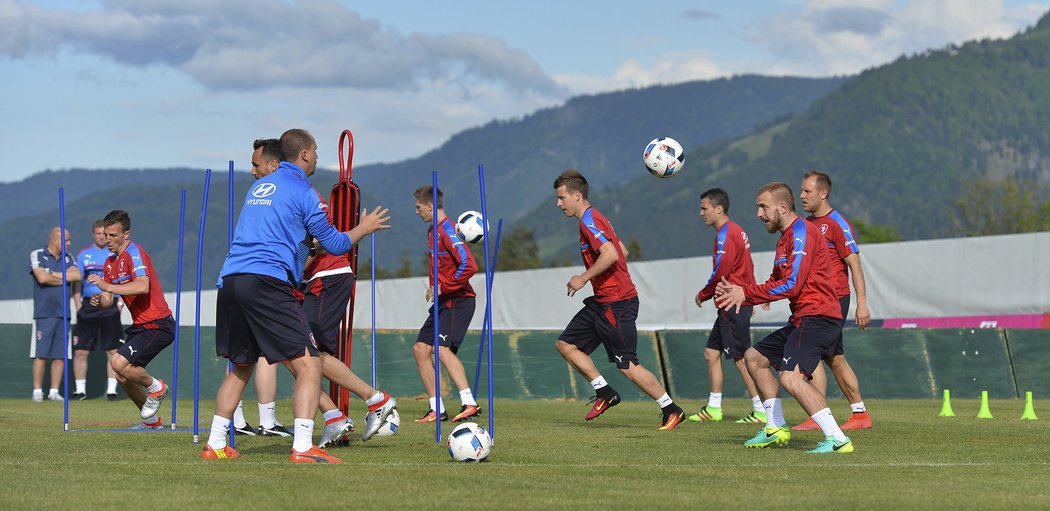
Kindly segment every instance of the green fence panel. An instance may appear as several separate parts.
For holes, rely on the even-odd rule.
[[[1021,398],[1026,391],[1031,391],[1038,399],[1045,399],[1050,396],[1050,330],[1044,329],[1009,329],[1005,331],[1012,362],[1017,389]]]
[[[929,360],[924,344],[918,339],[917,330],[881,329],[846,329],[843,333],[844,354],[850,366],[856,374],[862,397],[866,399],[871,398],[889,399],[934,397],[937,390],[933,385]],[[833,399],[844,397],[833,376],[828,370],[828,396]]]
[[[704,353],[709,332],[696,330],[660,330],[658,334],[662,359],[671,395],[677,399],[707,400],[710,390],[709,376]],[[723,393],[725,398],[741,398],[750,399],[737,369],[732,360],[721,357],[724,384]],[[752,331],[752,341],[760,339],[769,331]]]
[[[935,388],[938,392],[942,389],[950,389],[953,397],[968,399],[978,398],[983,390],[987,390],[990,398],[1016,398],[1017,394],[1003,331],[996,329],[929,329],[931,330],[915,330],[926,346]]]

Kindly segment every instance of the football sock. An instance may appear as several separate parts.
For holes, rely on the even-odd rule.
[[[145,388],[147,393],[152,393],[160,391],[162,388],[160,381],[153,377],[151,385]]]
[[[326,423],[327,424],[340,419],[344,416],[340,409],[333,409],[323,413],[323,417]]]
[[[233,421],[235,428],[244,428],[247,424],[244,418],[243,411],[243,402],[239,401],[234,413]]]
[[[294,418],[294,436],[292,448],[299,452],[304,452],[309,450],[313,445],[312,438],[314,423],[312,419]]]
[[[271,402],[269,403],[258,403],[260,427],[261,426],[268,429],[272,429],[275,425],[276,421],[275,412],[275,402]]]
[[[114,378],[107,378],[107,394],[117,394],[117,380]]]
[[[865,405],[864,405],[863,401],[862,401],[855,403],[851,403],[851,408],[853,413],[862,413],[866,411]]]
[[[673,400],[666,391],[661,397],[656,400],[658,404],[661,408],[665,408],[673,404]]]
[[[590,382],[593,389],[597,390],[607,386],[608,384],[603,376],[599,375],[599,376]]]
[[[430,397],[429,399],[431,410],[436,410],[438,414],[446,412],[444,405],[443,400],[439,403],[437,397]],[[440,405],[440,410],[437,409],[438,405]]]
[[[473,406],[477,406],[477,404],[470,388],[467,388],[459,391],[460,398],[463,405]]]
[[[375,405],[383,401],[384,397],[384,393],[381,391],[376,391],[376,393],[365,401],[366,406],[370,406]]]
[[[766,416],[767,427],[778,428],[786,425],[786,422],[784,418],[780,398],[772,398],[764,401],[763,406]]]
[[[824,408],[811,415],[812,419],[817,423],[826,437],[831,436],[837,441],[845,441],[846,437],[842,432],[836,421],[832,415],[830,408]]]
[[[227,446],[227,436],[231,420],[214,414],[209,437],[207,444],[216,451],[221,450]]]
[[[762,401],[760,397],[756,395],[751,398],[753,405],[753,410],[756,412],[765,413],[765,410],[762,404]]]
[[[80,394],[85,394],[86,383],[86,379],[75,379],[75,393]]]
[[[708,406],[712,408],[721,408],[722,394],[721,392],[715,393],[717,392],[711,392],[709,395]]]

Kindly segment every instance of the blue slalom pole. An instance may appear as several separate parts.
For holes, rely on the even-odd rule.
[[[229,160],[228,177],[228,251],[232,248],[232,244],[234,227],[234,160]],[[231,448],[235,448],[235,427],[229,428],[229,444]],[[232,372],[233,366],[232,362],[228,362],[227,371]]]
[[[186,190],[182,188],[180,199],[180,215],[176,283],[175,324],[174,340],[173,342],[174,352],[171,418],[171,428],[176,430],[177,416],[177,399],[178,381],[180,322],[183,257],[185,222]]]
[[[370,233],[371,261],[371,339],[371,386],[377,389],[376,366],[376,290],[375,259],[376,255],[375,248],[375,233]]]
[[[486,298],[485,321],[489,326],[487,333],[487,364],[489,416],[489,433],[494,442],[495,437],[494,426],[494,410],[492,340],[492,329],[491,284],[494,272],[492,265],[486,263]],[[478,164],[482,214],[483,219],[488,219],[487,210],[486,195],[483,164]],[[486,261],[490,261],[489,253],[488,224],[487,220],[482,222],[484,233],[484,244]]]
[[[210,185],[211,169],[207,169],[205,177],[202,202],[197,251],[196,284],[195,327],[194,360],[194,406],[193,439],[194,444],[199,443],[199,401],[200,379],[200,335],[201,309],[202,265],[208,198]]]
[[[63,346],[63,385],[64,431],[69,431],[69,402],[70,396],[68,392],[69,338],[69,291],[67,285],[67,273],[66,260],[67,256],[64,202],[64,188],[59,187],[59,220],[61,247],[61,278],[63,298],[62,298],[64,339]]]
[[[476,393],[478,389],[483,354],[486,346],[486,333],[491,327],[488,316],[486,314],[483,320],[483,326],[480,338],[479,348],[473,388]],[[488,278],[488,271],[486,270],[486,281],[487,293],[491,294],[491,289],[495,268],[497,264],[501,233],[502,219],[499,219],[497,227],[495,245],[493,252],[491,264],[493,268],[493,274],[492,278]],[[491,305],[486,301],[486,309]],[[489,263],[486,262],[487,269]]]
[[[433,279],[433,299],[432,303],[434,364],[435,372],[435,393],[436,397],[435,412],[437,417],[436,423],[436,443],[441,444],[441,422],[440,417],[442,405],[440,375],[439,315],[438,282],[439,278],[438,255],[439,234],[438,227],[438,178],[437,171],[432,171],[432,226],[431,247]]]

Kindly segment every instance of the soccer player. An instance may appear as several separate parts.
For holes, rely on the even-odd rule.
[[[685,416],[684,412],[670,397],[654,375],[639,363],[636,352],[637,342],[636,320],[639,304],[637,292],[629,274],[626,262],[627,251],[606,218],[588,203],[589,186],[585,177],[576,170],[567,170],[556,178],[554,185],[558,206],[566,216],[578,218],[580,226],[580,245],[586,272],[572,276],[567,283],[567,294],[572,297],[590,281],[594,295],[583,300],[584,304],[555,342],[559,353],[572,367],[590,382],[596,393],[593,407],[584,419],[592,420],[620,402],[620,396],[607,382],[597,369],[590,355],[599,345],[604,345],[609,362],[615,363],[620,372],[655,400],[663,410],[659,430],[673,430]]]
[[[141,429],[162,429],[162,420],[157,412],[168,391],[168,385],[148,373],[145,366],[174,341],[175,325],[149,254],[130,239],[131,219],[127,212],[118,209],[108,213],[103,220],[106,243],[112,253],[105,261],[102,275],[88,275],[87,282],[102,291],[91,297],[90,302],[95,307],[106,308],[115,306],[115,295],[119,295],[131,313],[133,324],[126,331],[126,340],[119,348],[111,363],[118,380],[131,400],[140,410],[141,424],[135,427]]]
[[[430,285],[425,293],[427,302],[437,300],[438,308],[440,359],[453,382],[457,386],[461,401],[461,410],[452,420],[458,422],[480,416],[481,412],[468,384],[463,365],[456,355],[463,341],[475,310],[475,293],[468,280],[477,272],[477,266],[473,255],[465,243],[457,235],[453,221],[448,218],[443,207],[443,194],[441,190],[437,190],[438,204],[434,207],[432,186],[421,186],[414,191],[415,212],[421,220],[431,225],[428,231],[428,252],[430,256]],[[434,329],[433,307],[419,332],[412,350],[424,387],[429,397],[430,410],[416,421],[422,423],[449,420],[442,400],[436,394],[433,341]],[[433,247],[437,242],[438,262],[438,276],[433,274]],[[436,237],[432,226],[436,209],[438,224]],[[433,285],[436,278],[438,285],[438,297],[433,297]]]
[[[240,457],[227,443],[228,429],[237,404],[260,356],[265,356],[269,363],[288,362],[296,375],[293,399],[294,426],[290,462],[338,464],[341,460],[312,445],[313,419],[320,394],[321,365],[317,349],[294,293],[304,269],[296,253],[309,232],[331,253],[340,254],[349,251],[355,241],[376,230],[389,228],[387,210],[376,209],[363,214],[359,225],[347,233],[341,233],[328,222],[325,204],[306,179],[316,170],[317,144],[306,130],[291,129],[280,137],[280,149],[285,158],[275,172],[258,180],[246,195],[232,245],[220,272],[221,285],[217,301],[217,354],[229,359],[234,365],[217,392],[215,412],[208,441],[201,454],[201,459],[226,459]]]
[[[275,400],[276,402],[277,366],[265,362],[265,357],[260,357],[253,376],[258,401],[259,425],[257,431],[245,420],[243,412],[243,403],[239,402],[234,414],[233,423],[235,434],[251,436],[257,435],[264,436],[290,437],[291,433],[276,418]],[[253,178],[259,179],[273,173],[284,158],[280,152],[279,139],[258,139],[253,142],[253,150],[251,161]]]
[[[830,176],[815,169],[805,174],[801,187],[800,197],[804,210],[812,215],[806,219],[817,225],[826,239],[828,247],[832,249],[832,262],[836,293],[839,298],[843,320],[847,317],[850,304],[850,276],[857,296],[856,324],[859,329],[865,329],[870,323],[870,313],[867,306],[865,280],[860,258],[860,252],[852,226],[848,219],[830,206],[829,201],[832,186]],[[872,428],[872,420],[866,409],[860,392],[858,379],[845,357],[841,332],[835,344],[824,356],[823,360],[832,371],[840,388],[850,404],[853,415],[840,427],[845,430]],[[825,371],[820,366],[814,374],[813,384],[826,395],[827,379]],[[816,424],[808,420],[791,428],[797,430],[817,429]]]
[[[117,307],[99,308],[90,303],[90,298],[102,291],[96,286],[86,282],[76,282],[73,286],[73,297],[77,310],[77,324],[73,340],[75,385],[74,399],[82,400],[86,398],[86,379],[89,353],[98,346],[107,352],[107,383],[106,398],[111,401],[118,401],[116,374],[113,369],[112,362],[121,343],[123,330],[120,317],[122,303],[117,297]],[[103,220],[97,220],[93,225],[93,244],[82,249],[77,256],[77,266],[82,276],[103,275],[104,263],[112,253],[107,246]]]
[[[764,423],[766,417],[762,403],[744,362],[744,353],[751,347],[750,324],[753,308],[749,306],[742,306],[739,311],[719,309],[704,352],[710,384],[709,402],[695,414],[690,415],[688,419],[695,422],[708,421],[718,422],[724,418],[721,406],[724,378],[721,359],[723,353],[727,360],[732,359],[752,400],[753,411],[746,416],[738,419],[736,423]],[[730,204],[728,194],[718,187],[701,193],[700,214],[705,224],[717,230],[713,248],[713,270],[705,286],[696,294],[695,301],[697,307],[702,307],[702,303],[714,297],[716,286],[724,276],[731,282],[742,284],[755,284],[754,271],[748,236],[739,225],[729,219],[728,213]]]
[[[779,394],[781,383],[825,433],[825,440],[808,453],[845,453],[853,451],[853,444],[842,432],[828,407],[824,396],[810,381],[823,355],[834,343],[841,330],[841,315],[834,291],[830,260],[832,256],[817,226],[798,217],[795,211],[793,193],[785,183],[776,182],[760,187],[757,196],[757,214],[769,233],[782,232],[775,250],[775,257],[771,277],[762,284],[736,285],[724,278],[716,289],[716,303],[720,308],[738,310],[743,306],[765,303],[787,298],[792,314],[787,325],[769,335],[747,350],[744,360],[762,398],[767,417],[766,426],[744,444],[751,449],[787,444],[791,437],[791,429],[787,427]],[[779,382],[771,371],[771,366],[780,372]]]
[[[58,391],[65,369],[65,346],[68,342],[63,324],[64,308],[68,310],[68,301],[63,304],[62,276],[65,272],[68,287],[82,278],[73,258],[67,252],[64,262],[62,258],[62,242],[68,251],[70,244],[69,230],[64,231],[58,226],[51,230],[47,246],[31,251],[29,272],[34,281],[33,330],[29,356],[34,359],[32,367],[33,402],[42,402],[44,398],[42,386],[44,371],[50,366],[51,385],[47,399],[53,401],[64,401]]]

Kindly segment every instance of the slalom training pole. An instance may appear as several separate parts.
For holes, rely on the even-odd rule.
[[[171,412],[171,429],[175,431],[177,420],[177,401],[179,358],[179,339],[180,323],[182,278],[185,223],[186,190],[182,188],[180,199],[180,212],[176,282],[175,321],[175,328],[173,345],[174,349],[173,378]]]
[[[195,321],[194,364],[194,406],[193,439],[194,444],[199,443],[199,402],[200,380],[200,338],[201,308],[201,285],[202,265],[208,198],[210,185],[211,169],[207,169],[205,175],[198,240],[197,255],[196,278]]]
[[[436,443],[441,444],[441,415],[442,401],[440,377],[439,314],[438,283],[439,279],[438,252],[439,235],[438,226],[438,172],[432,171],[432,226],[431,247],[433,279],[432,311],[433,317],[433,338],[435,381],[435,413],[437,417],[435,433]]]
[[[63,345],[63,385],[64,431],[69,431],[69,405],[70,395],[68,391],[69,383],[68,379],[70,341],[69,332],[69,297],[67,285],[66,263],[67,253],[66,246],[64,200],[64,188],[58,188],[59,196],[59,216],[61,248],[61,259],[60,263],[61,273],[63,321],[64,340]]]
[[[375,245],[376,234],[374,232],[370,234],[371,254],[371,268],[370,272],[371,276],[371,366],[372,370],[371,377],[371,386],[377,389],[376,376],[376,277],[375,273],[376,269],[375,256],[376,258]]]
[[[234,226],[234,160],[229,160],[228,177],[228,252],[232,247],[233,234]],[[229,438],[228,442],[231,448],[235,448],[235,427],[229,427]],[[232,372],[233,366],[232,361],[228,361],[227,368],[227,372]]]
[[[488,321],[488,315],[484,315],[482,332],[481,332],[477,362],[475,374],[473,390],[477,393],[482,360],[484,351],[487,344],[485,340],[486,333],[491,327]],[[494,269],[497,264],[501,233],[502,219],[499,219],[497,227],[495,245],[493,252],[491,263]],[[494,276],[491,280],[486,274],[486,282],[487,290],[489,294]],[[486,302],[486,308],[491,305]],[[490,264],[486,261],[486,267]]]
[[[483,164],[478,164],[482,214],[483,220],[482,225],[484,233],[484,243],[486,262],[486,277],[487,281],[486,290],[486,298],[485,321],[490,325],[487,334],[487,364],[489,416],[489,429],[490,437],[494,443],[495,439],[494,424],[493,364],[492,353],[492,325],[491,284],[495,268],[488,264],[489,258],[489,249],[486,193]]]

